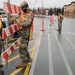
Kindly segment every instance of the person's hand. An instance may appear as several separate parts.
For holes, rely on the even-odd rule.
[[[10,22],[14,22],[16,18],[17,17],[11,17],[10,20]]]

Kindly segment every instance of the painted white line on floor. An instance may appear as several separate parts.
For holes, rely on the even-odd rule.
[[[55,36],[55,37],[57,41],[59,47],[63,58],[64,60],[65,65],[67,69],[69,75],[73,75],[72,71],[67,60],[65,55],[61,46],[55,33],[54,32]]]
[[[75,45],[70,41],[66,35],[62,32],[62,33],[69,42],[74,49],[75,49]]]
[[[49,58],[49,75],[54,75],[53,66],[52,54],[51,47],[50,34],[48,30],[48,46]],[[50,30],[50,29],[51,28],[47,29]]]
[[[41,38],[42,34],[42,33],[41,31],[39,38],[38,43],[35,54],[33,60],[31,67],[29,74],[29,75],[33,75],[34,73],[35,66],[38,53],[41,40],[42,36]]]

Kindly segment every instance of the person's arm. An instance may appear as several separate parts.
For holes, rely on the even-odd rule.
[[[19,13],[18,17],[13,16],[11,17],[10,18],[9,25],[10,23],[10,25],[14,23],[16,19],[20,18],[21,15]]]
[[[20,26],[25,27],[29,25],[31,25],[32,19],[33,21],[33,16],[31,14],[27,14],[24,19],[25,20],[20,21],[19,17],[18,20],[17,18],[15,22],[20,25]]]

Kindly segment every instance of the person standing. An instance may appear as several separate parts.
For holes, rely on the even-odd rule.
[[[15,21],[15,23],[19,25],[21,27],[19,31],[19,36],[21,36],[20,46],[19,49],[20,57],[22,60],[22,62],[18,65],[15,67],[18,68],[25,67],[28,62],[32,62],[32,60],[30,56],[28,51],[28,47],[30,35],[30,31],[32,24],[33,19],[34,17],[29,11],[29,7],[27,2],[25,1],[24,1],[20,4],[21,10],[21,16],[20,14],[18,18],[14,17],[13,16],[10,20],[11,22]]]
[[[62,14],[59,12],[58,13],[58,19],[57,17],[58,21],[58,27],[57,31],[61,32],[62,28],[62,23],[63,19],[64,19]]]

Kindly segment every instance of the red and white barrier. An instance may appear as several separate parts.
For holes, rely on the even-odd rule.
[[[9,56],[13,53],[15,49],[20,43],[21,37],[13,43],[10,47],[1,54],[2,60],[3,63],[6,59],[8,59]]]
[[[6,28],[3,28],[2,31],[2,39],[4,39],[8,37],[21,28],[20,27],[20,26],[16,24],[10,26]],[[12,45],[1,54],[2,60],[3,63],[7,58],[8,60],[8,57],[12,54],[16,47],[17,46],[19,45],[21,37],[20,39],[19,37],[19,39],[15,41]]]
[[[8,2],[4,2],[3,6],[3,10],[5,13],[16,14],[20,13],[21,9],[20,10],[20,6],[18,6],[11,4]],[[2,29],[2,39],[4,39],[8,37],[21,28],[20,27],[20,26],[16,24],[14,24],[12,25]],[[20,38],[17,40],[8,48],[1,54],[2,60],[3,63],[6,59],[8,59],[9,56],[14,52],[15,48],[19,45],[21,38]]]
[[[18,30],[19,30],[20,26],[16,24],[12,25],[6,28],[3,28],[2,33],[2,39],[4,39],[8,37]]]
[[[8,2],[4,2],[3,7],[3,9],[5,13],[16,14],[20,13],[20,9],[21,11],[20,6],[18,6],[11,4]]]

